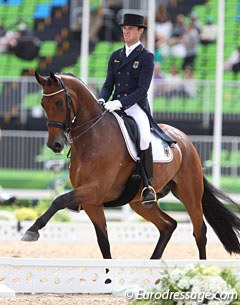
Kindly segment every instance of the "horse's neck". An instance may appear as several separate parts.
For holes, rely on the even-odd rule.
[[[101,114],[102,110],[100,106],[97,102],[96,98],[93,94],[86,86],[86,85],[79,81],[80,83],[79,89],[77,92],[77,100],[78,104],[77,115],[77,120],[80,122],[85,122],[94,118],[100,114]]]

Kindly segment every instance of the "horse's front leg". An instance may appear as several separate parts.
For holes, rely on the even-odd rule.
[[[82,207],[92,222],[94,226],[96,232],[98,244],[104,259],[111,259],[111,254],[109,241],[107,231],[106,219],[105,216],[103,206],[99,206],[87,204],[82,204]]]
[[[61,210],[67,207],[74,209],[75,207],[76,209],[79,204],[74,198],[74,190],[65,194],[61,195],[54,199],[51,205],[47,211],[37,219],[31,227],[27,230],[22,238],[22,241],[37,241],[39,237],[40,236],[38,231],[43,228],[54,215],[57,211]]]

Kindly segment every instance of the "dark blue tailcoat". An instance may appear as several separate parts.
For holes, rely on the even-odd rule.
[[[125,47],[121,49],[114,51],[110,57],[108,64],[107,76],[100,94],[99,98],[103,98],[106,102],[109,100],[120,100],[123,110],[127,109],[136,103],[141,107],[148,117],[152,128],[161,138],[170,144],[174,141],[159,128],[151,115],[150,109],[147,97],[147,93],[152,79],[154,68],[154,55],[146,49],[140,43],[127,58],[125,54]]]
[[[147,93],[152,79],[154,67],[154,55],[147,50],[140,44],[132,52],[127,58],[125,54],[125,47],[121,49],[114,51],[109,59],[107,75],[106,79],[99,97],[107,101],[111,98],[111,100],[121,100],[123,110],[128,108],[137,102],[142,109],[143,107],[149,111],[149,106],[147,98]]]

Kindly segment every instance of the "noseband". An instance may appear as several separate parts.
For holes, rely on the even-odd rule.
[[[55,92],[51,93],[48,94],[43,92],[42,95],[48,97],[53,96],[62,92],[65,92],[66,98],[66,109],[67,109],[65,122],[64,123],[56,121],[47,121],[47,127],[53,127],[61,129],[63,129],[65,137],[66,137],[67,141],[71,144],[87,132],[92,128],[103,118],[107,111],[103,111],[100,115],[93,119],[87,122],[83,123],[76,127],[72,128],[71,127],[71,123],[74,123],[76,118],[77,112],[75,111],[73,103],[70,95],[65,84],[61,78],[55,75],[61,85],[62,89],[59,90]],[[87,124],[91,124],[87,129],[83,130],[80,134],[75,137],[70,136],[70,132],[75,130]],[[71,108],[73,111],[74,115],[73,119],[71,119]]]

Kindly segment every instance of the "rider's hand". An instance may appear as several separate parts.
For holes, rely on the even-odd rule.
[[[97,102],[104,107],[105,103],[105,101],[102,97],[101,99],[98,99]]]
[[[104,106],[106,110],[108,110],[110,112],[117,111],[115,110],[120,110],[122,107],[122,105],[120,101],[118,100],[114,100],[112,101],[106,102]]]

